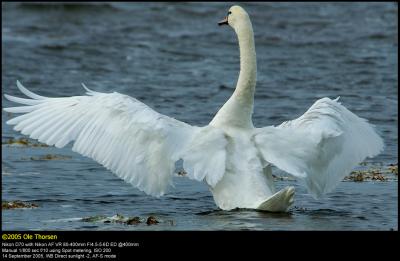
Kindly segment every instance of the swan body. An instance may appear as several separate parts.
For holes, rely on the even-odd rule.
[[[285,122],[278,126],[255,128],[252,122],[252,118],[257,69],[253,30],[249,16],[244,9],[238,6],[234,6],[229,9],[228,16],[218,24],[228,24],[234,29],[238,37],[240,52],[240,72],[235,91],[207,126],[199,127],[190,125],[158,113],[134,98],[118,93],[103,93],[92,91],[85,87],[86,95],[69,97],[51,98],[38,95],[25,88],[17,80],[17,86],[29,99],[5,95],[8,100],[25,105],[17,107],[3,108],[8,112],[23,114],[10,120],[6,124],[16,125],[13,129],[41,142],[61,148],[74,141],[72,150],[94,159],[110,170],[122,179],[150,195],[159,196],[163,195],[172,182],[176,161],[183,159],[183,166],[189,178],[205,182],[209,187],[217,206],[222,209],[246,208],[277,212],[286,211],[293,202],[294,188],[290,186],[276,192],[271,170],[271,164],[298,178],[307,188],[310,194],[317,198],[333,190],[343,177],[367,157],[376,156],[383,148],[383,142],[371,125],[348,110],[335,99],[323,98],[315,102],[306,113],[294,120]]]

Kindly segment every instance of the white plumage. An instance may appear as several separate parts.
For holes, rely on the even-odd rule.
[[[209,127],[194,127],[158,113],[136,99],[115,92],[110,94],[95,92],[87,89],[87,96],[79,96],[60,98],[49,98],[34,94],[17,82],[18,89],[32,99],[25,99],[4,95],[8,100],[28,105],[20,107],[5,108],[4,111],[25,114],[10,120],[6,124],[16,125],[13,129],[41,142],[60,148],[75,140],[72,150],[81,154],[93,158],[123,179],[147,193],[154,196],[161,196],[171,182],[175,167],[175,162],[181,158],[185,160],[185,167],[191,170],[190,177],[201,181],[205,179],[214,185],[224,174],[225,150],[226,141],[222,132]],[[202,155],[206,149],[208,155]]]
[[[335,100],[323,98],[314,103],[310,109],[297,119],[285,122],[277,127],[264,127],[256,130],[255,141],[265,160],[298,178],[307,186],[308,190],[315,198],[332,191],[341,180],[359,163],[367,157],[372,157],[381,151],[383,147],[383,142],[366,120],[356,116]]]
[[[226,210],[237,208],[253,208],[270,211],[285,211],[293,202],[294,189],[290,186],[276,193],[271,172],[271,164],[300,179],[306,186],[313,196],[318,197],[333,190],[338,183],[356,165],[366,158],[378,154],[383,148],[382,140],[367,121],[356,116],[335,100],[324,98],[317,101],[307,112],[297,119],[283,123],[276,127],[254,128],[251,118],[253,106],[256,77],[256,58],[252,25],[246,12],[239,5],[230,8],[228,17],[219,24],[229,24],[237,34],[240,48],[241,70],[234,94],[219,111],[209,125],[202,127],[192,126],[158,113],[134,98],[118,93],[103,93],[92,91],[84,86],[87,92],[84,96],[53,98],[45,97],[32,93],[17,82],[18,89],[30,99],[21,98],[5,95],[6,99],[26,106],[4,108],[8,112],[23,114],[8,121],[7,124],[15,125],[14,129],[41,142],[61,148],[73,141],[73,151],[92,158],[126,181],[148,194],[155,196],[163,195],[172,181],[176,161],[182,159],[188,177],[208,184],[218,206]]]

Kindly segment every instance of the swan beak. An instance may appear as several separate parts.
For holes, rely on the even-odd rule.
[[[228,17],[225,17],[224,19],[218,22],[219,27],[220,26],[224,25],[228,25]]]

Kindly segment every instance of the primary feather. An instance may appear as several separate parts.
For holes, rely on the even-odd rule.
[[[268,127],[256,129],[254,139],[265,160],[273,164],[303,181],[312,195],[316,198],[333,190],[340,181],[359,163],[367,157],[371,157],[381,152],[383,148],[383,142],[366,120],[358,117],[335,100],[324,98],[314,103],[309,110],[297,119],[285,122],[277,127]]]
[[[225,170],[225,148],[226,142],[222,132],[210,126],[204,127],[195,127],[158,113],[134,98],[115,92],[110,94],[91,91],[85,87],[88,95],[59,98],[50,98],[37,95],[25,88],[18,81],[17,86],[22,92],[33,99],[24,99],[8,95],[4,96],[9,100],[29,106],[5,108],[6,112],[25,113],[6,122],[15,126],[13,129],[41,142],[61,148],[69,143],[74,142],[72,150],[94,159],[126,181],[137,187],[150,195],[159,196],[164,194],[168,186],[172,181],[176,161],[184,158],[185,166],[190,171],[189,177],[200,181],[204,179],[214,186],[221,178]],[[207,158],[202,155],[203,151],[208,151]]]

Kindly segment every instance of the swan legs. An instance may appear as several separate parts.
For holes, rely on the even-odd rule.
[[[277,192],[273,195],[268,198],[257,207],[258,210],[260,210],[272,212],[286,212],[289,207],[293,204],[294,200],[294,198],[295,190],[293,186],[288,186],[283,189]]]
[[[270,164],[263,169],[264,176],[265,176],[267,180],[267,184],[273,194],[265,199],[256,209],[264,211],[275,212],[286,212],[289,207],[293,204],[295,191],[294,187],[288,186],[281,190],[277,192],[276,191],[272,174],[272,170]]]

